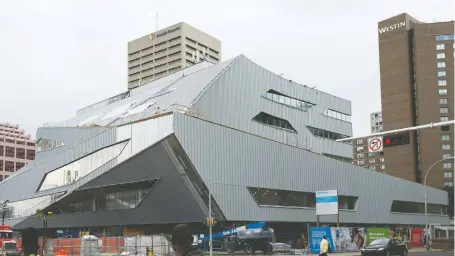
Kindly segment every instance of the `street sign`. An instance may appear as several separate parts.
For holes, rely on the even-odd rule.
[[[383,137],[381,136],[377,136],[379,137],[373,137],[368,139],[368,152],[383,152]]]
[[[337,190],[328,190],[326,191],[316,191],[316,215],[334,215],[338,214],[338,199]]]

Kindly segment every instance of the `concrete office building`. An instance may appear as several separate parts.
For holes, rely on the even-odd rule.
[[[368,145],[368,139],[360,139],[353,141],[353,164],[365,167],[370,169],[379,171],[386,174],[386,169],[384,156],[384,152],[369,152]],[[383,131],[382,122],[382,112],[374,112],[370,114],[371,133],[377,133]]]
[[[384,131],[443,121],[453,120],[454,114],[454,21],[445,22],[427,23],[421,22],[407,14],[405,13],[379,22],[378,25],[381,95]],[[419,183],[423,183],[423,177],[430,166],[438,160],[452,156],[454,136],[453,126],[440,128],[428,129],[410,132],[410,143],[406,145],[385,148],[385,158],[388,173],[398,177]],[[439,188],[445,186],[453,186],[453,160],[446,160],[436,165],[429,176],[427,181],[429,185]]]
[[[128,89],[135,88],[154,80],[168,75],[199,62],[205,60],[214,63],[218,63],[221,59],[221,42],[217,39],[201,31],[196,29],[185,23],[182,22],[160,30],[132,41],[128,43]]]
[[[19,129],[19,125],[15,125],[7,123],[0,123],[0,182],[5,179],[6,179],[13,173],[19,170],[35,158],[35,142],[31,138],[31,136],[25,134],[24,130]]]
[[[337,189],[339,194],[340,222],[349,225],[395,224],[399,226],[420,225],[424,223],[422,185],[362,168],[324,155],[340,159],[350,157],[352,145],[334,141],[352,134],[352,126],[350,122],[351,102],[283,78],[265,69],[242,56],[218,64],[200,63],[114,97],[110,98],[86,108],[75,116],[55,126],[38,129],[37,138],[50,140],[61,146],[38,152],[36,161],[0,184],[0,200],[10,200],[7,222],[19,230],[31,226],[40,229],[43,223],[32,215],[38,209],[54,212],[47,224],[53,236],[58,229],[70,230],[88,228],[91,232],[121,235],[129,228],[140,234],[168,232],[174,223],[192,223],[206,231],[201,222],[208,212],[208,190],[212,195],[212,207],[215,217],[230,227],[230,222],[270,221],[273,225],[294,227],[296,223],[316,224],[315,205],[315,190]],[[430,223],[449,223],[447,212],[448,197],[446,192],[433,188],[428,188]],[[321,216],[320,223],[336,223],[336,216]],[[19,192],[10,194],[19,186],[24,187]]]

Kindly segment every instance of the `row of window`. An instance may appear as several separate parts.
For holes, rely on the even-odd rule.
[[[262,188],[254,187],[248,187],[248,190],[256,201],[258,205],[263,206],[272,206],[291,207],[314,208],[316,207],[316,196],[314,192],[309,192],[293,191],[273,189]],[[358,197],[352,196],[348,196],[338,195],[338,201],[339,209],[350,210],[355,210],[358,199]]]
[[[309,126],[307,126],[307,127],[311,133],[315,136],[332,140],[336,140],[346,138],[350,137],[349,136],[340,134],[333,132],[320,129]],[[345,142],[349,144],[351,142]]]
[[[444,178],[452,178],[453,176],[453,172],[444,172]]]
[[[35,146],[35,143],[31,142],[26,142],[22,140],[9,139],[1,138],[0,137],[0,142],[4,142],[8,143],[21,145],[25,145],[33,147]]]
[[[35,156],[35,150],[33,149],[17,148],[13,147],[5,146],[0,145],[0,156],[3,156],[12,158],[25,159],[30,160],[34,160]]]
[[[35,214],[38,209],[43,209],[63,196],[66,192],[59,192],[59,193],[38,197],[8,203],[5,218],[13,218],[26,217]]]
[[[0,171],[13,172],[17,171],[26,165],[26,163],[22,162],[5,161],[1,160],[0,161]]]
[[[425,212],[425,207],[424,203],[412,202],[407,201],[403,201],[393,200],[391,208],[391,212],[398,213],[411,213],[424,214]],[[447,206],[445,205],[427,203],[427,213],[432,214],[443,215],[447,215]]]
[[[296,99],[280,93],[273,90],[269,90],[265,95],[264,97],[275,102],[288,106],[306,111],[308,110],[315,105],[315,104],[301,100]]]
[[[440,51],[441,50],[445,50],[446,48],[445,49],[445,44],[443,43],[439,44],[436,45],[436,50]],[[453,43],[453,47],[455,50],[455,43]]]
[[[323,115],[333,118],[343,121],[347,122],[351,122],[351,116],[334,110],[329,109],[325,111],[324,110]]]
[[[352,163],[352,158],[345,157],[336,155],[329,154],[327,153],[323,153],[323,155],[334,159],[348,163]]]
[[[263,112],[261,112],[253,118],[253,120],[261,123],[267,125],[273,126],[279,128],[285,129],[289,131],[291,131],[297,133],[297,132],[288,121],[274,116],[268,114]]]
[[[436,37],[436,41],[443,41],[454,40],[455,36],[454,34],[447,34],[443,35],[437,35]]]

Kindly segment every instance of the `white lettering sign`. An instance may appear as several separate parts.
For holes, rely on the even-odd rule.
[[[381,34],[387,32],[395,30],[399,28],[405,27],[406,26],[406,22],[404,21],[402,22],[401,22],[394,24],[393,25],[384,27],[379,29],[379,33]]]

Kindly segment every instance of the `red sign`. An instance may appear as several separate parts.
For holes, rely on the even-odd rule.
[[[412,228],[411,231],[411,240],[410,242],[412,246],[422,246],[422,239],[423,229],[421,228]]]

